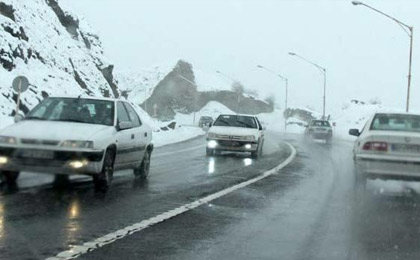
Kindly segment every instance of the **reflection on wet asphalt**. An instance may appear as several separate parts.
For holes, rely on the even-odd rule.
[[[290,135],[270,134],[267,138],[263,159],[253,160],[245,155],[229,154],[206,158],[202,138],[157,149],[152,164],[152,172],[149,180],[145,182],[135,182],[130,171],[118,173],[108,194],[94,194],[90,180],[83,178],[73,181],[68,189],[61,190],[53,189],[47,178],[28,175],[18,183],[19,190],[7,194],[4,189],[0,199],[0,259],[42,259],[140,221],[157,215],[202,197],[256,176],[280,163],[290,152],[281,141],[286,139],[297,148],[298,156],[291,164],[279,173],[195,209],[112,243],[85,255],[80,259],[308,259],[420,259],[420,250],[418,243],[420,236],[420,197],[416,193],[416,186],[392,182],[371,181],[365,195],[361,199],[354,197],[351,143],[337,140],[330,145],[319,143],[304,142],[300,136]]]
[[[134,181],[131,171],[117,173],[115,177],[111,188],[107,194],[98,194],[93,191],[92,184],[89,178],[78,178],[70,183],[70,187],[61,190],[53,188],[51,184],[52,177],[26,174],[18,183],[20,190],[9,194],[3,188],[3,194],[0,198],[1,209],[0,214],[2,236],[0,242],[0,255],[6,259],[43,258],[51,256],[74,245],[90,240],[144,219],[149,218],[195,199],[214,192],[257,175],[269,168],[274,167],[281,158],[285,156],[286,151],[282,151],[280,142],[275,141],[272,145],[267,145],[264,158],[257,160],[250,160],[248,155],[229,154],[225,156],[205,157],[204,137],[200,137],[182,144],[178,144],[165,148],[158,148],[155,152],[156,158],[152,158],[151,174],[149,180],[145,182]],[[195,148],[186,152],[178,152],[186,147]],[[209,168],[212,163],[215,169],[210,173]],[[21,180],[25,185],[21,186]]]

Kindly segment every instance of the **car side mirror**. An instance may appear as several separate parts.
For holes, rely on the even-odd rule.
[[[121,121],[123,122],[119,122],[118,125],[118,130],[123,130],[127,129],[132,128],[132,123],[128,121]]]
[[[349,131],[349,135],[356,136],[360,136],[361,133],[360,133],[358,129],[350,129]]]
[[[21,114],[17,114],[14,118],[14,122],[16,123],[22,121],[24,118],[25,117]]]

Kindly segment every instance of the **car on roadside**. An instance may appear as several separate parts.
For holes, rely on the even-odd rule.
[[[349,134],[357,137],[353,149],[353,155],[355,166],[355,170],[356,184],[360,187],[365,187],[367,179],[377,179],[415,180],[420,181],[420,115],[408,113],[375,113],[367,122],[361,131],[358,129],[350,129]]]
[[[333,135],[333,131],[330,123],[326,120],[312,120],[307,126],[304,133],[307,138],[324,140],[328,143],[330,143]]]
[[[249,152],[254,159],[260,156],[262,152],[264,141],[264,129],[259,120],[256,116],[250,115],[223,114],[218,117],[208,131],[207,136],[207,142],[206,153],[208,156],[218,154],[225,151],[236,152]]]
[[[149,172],[150,160],[153,149],[151,129],[142,122],[139,115],[131,104],[126,101],[106,98],[85,98],[51,97],[44,100],[36,106],[24,117],[14,124],[0,131],[0,176],[8,183],[14,183],[18,177],[21,171],[26,171],[49,174],[55,174],[56,180],[65,179],[70,175],[88,175],[93,177],[95,188],[101,190],[106,190],[111,182],[114,170],[127,169],[134,169],[134,176],[141,179],[147,178]]]
[[[201,116],[199,120],[199,127],[210,127],[212,125],[213,121],[214,121],[212,117],[208,116]]]

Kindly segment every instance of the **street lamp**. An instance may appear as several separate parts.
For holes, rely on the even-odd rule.
[[[409,57],[408,80],[407,91],[406,108],[406,112],[409,112],[410,89],[411,85],[411,77],[412,57],[413,36],[413,26],[410,26],[387,14],[362,2],[356,1],[352,1],[352,4],[356,6],[361,5],[366,7],[394,21],[395,22],[406,32],[410,39]]]
[[[272,70],[265,67],[261,65],[257,65],[257,67],[275,75],[281,79],[281,80],[285,81],[285,111],[284,115],[285,119],[285,132],[287,129],[287,118],[285,114],[287,112],[288,104],[288,78],[285,77],[280,74],[277,73]]]
[[[232,81],[232,83],[240,83],[240,82],[229,76],[225,74],[218,70],[215,72],[217,73],[228,79],[230,81]],[[238,94],[237,101],[237,113],[239,113],[240,101],[240,95],[241,94],[237,93]]]
[[[301,56],[293,52],[289,52],[288,54],[292,56],[295,56],[308,63],[314,66],[320,70],[323,74],[324,79],[323,92],[323,110],[322,119],[325,119],[325,115],[326,97],[326,68],[323,67]]]
[[[193,120],[193,124],[195,127],[196,115],[196,111],[195,111],[197,107],[197,104],[196,95],[194,95],[194,105]],[[192,85],[198,89],[198,87],[194,82],[179,74],[177,74],[178,77],[183,80]]]

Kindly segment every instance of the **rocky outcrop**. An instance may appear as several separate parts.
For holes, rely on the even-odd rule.
[[[172,120],[177,112],[184,113],[190,113],[198,111],[202,108],[210,101],[216,101],[224,105],[233,111],[245,114],[255,114],[273,111],[273,106],[264,101],[258,100],[245,95],[241,92],[229,91],[221,91],[199,92],[196,86],[194,72],[191,64],[187,62],[180,60],[172,71],[163,78],[154,89],[152,94],[146,101],[141,104],[142,108],[151,115],[161,120]]]

